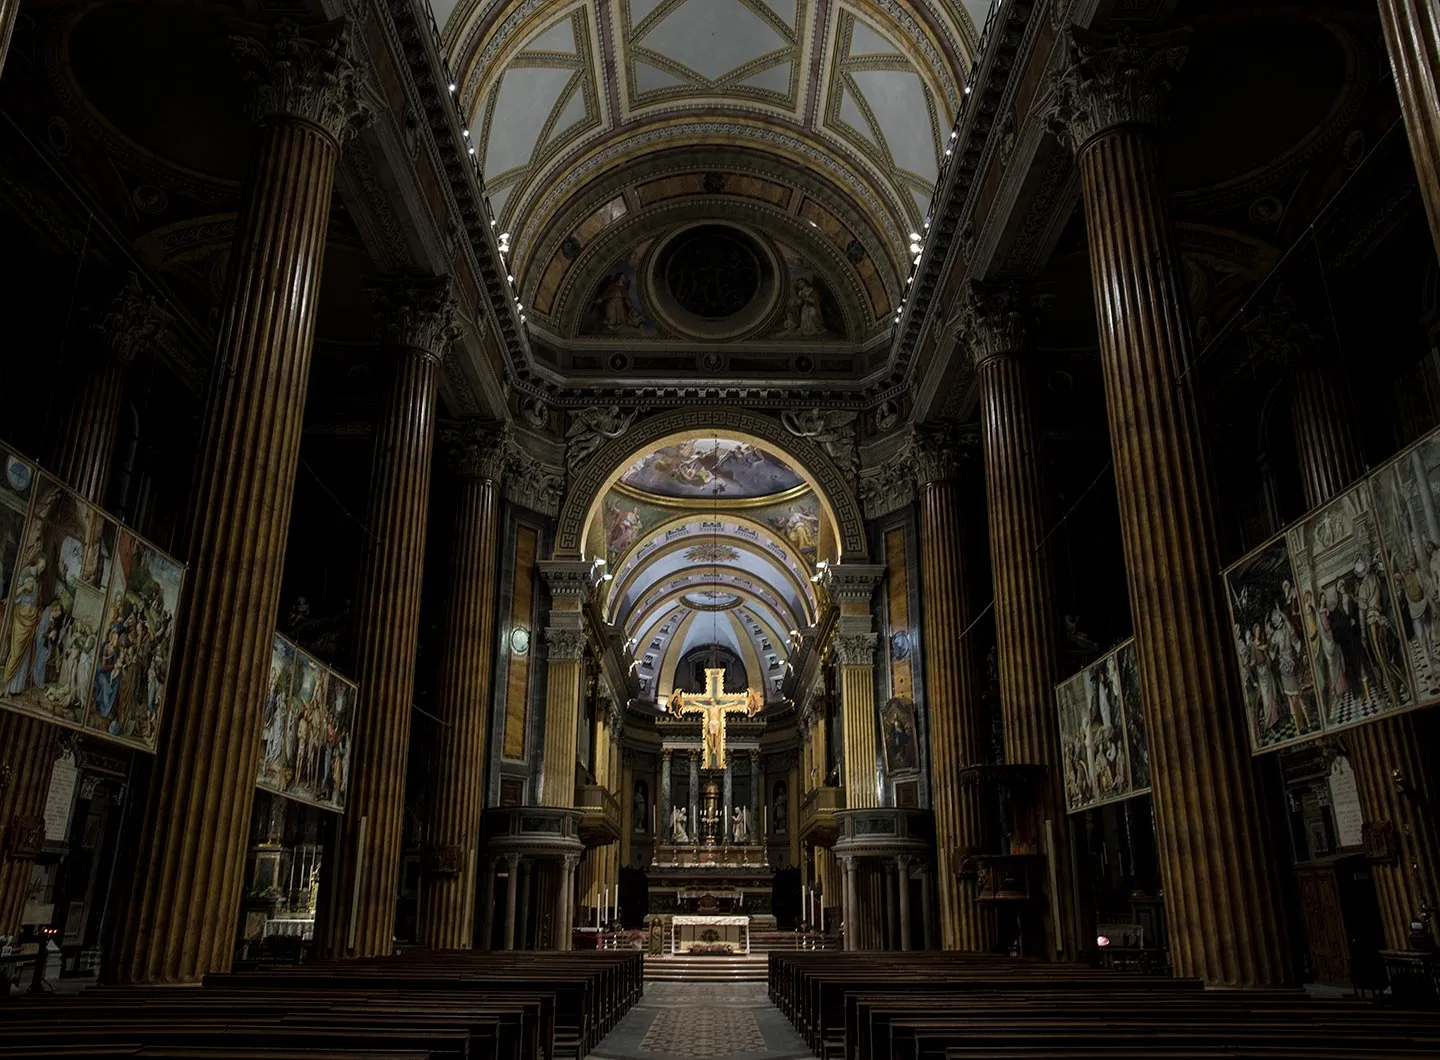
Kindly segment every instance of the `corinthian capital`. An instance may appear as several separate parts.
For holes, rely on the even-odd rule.
[[[498,485],[515,460],[514,448],[508,424],[475,420],[466,420],[442,425],[439,430],[439,439],[448,465],[457,477],[491,482]]]
[[[1019,352],[1025,347],[1038,303],[1038,297],[1024,285],[1015,281],[990,282],[974,280],[968,283],[961,299],[957,329],[962,344],[967,346],[977,367],[991,358]]]
[[[582,629],[546,627],[545,634],[549,660],[578,660],[583,658],[586,641],[586,635]]]
[[[170,320],[154,296],[145,292],[137,275],[131,272],[126,283],[112,301],[97,326],[112,354],[124,365],[131,365],[141,350],[154,346]]]
[[[1173,74],[1183,65],[1187,50],[1178,34],[1142,38],[1127,26],[1114,36],[1072,26],[1069,30],[1065,57],[1053,75],[1051,104],[1043,115],[1058,138],[1076,151],[1101,132],[1126,124],[1158,126]]]
[[[958,479],[968,450],[978,441],[957,424],[942,421],[915,425],[906,452],[906,458],[918,486]]]
[[[374,115],[362,91],[367,67],[356,50],[349,21],[341,18],[304,34],[293,20],[281,19],[268,42],[245,36],[231,37],[235,53],[252,67],[245,76],[256,88],[251,113],[260,120],[276,116],[286,116],[310,121],[324,129],[338,144],[352,138]]]
[[[878,635],[874,633],[837,634],[834,643],[835,655],[839,666],[873,666]]]
[[[443,357],[451,344],[460,334],[458,307],[451,280],[446,276],[397,275],[388,277],[369,291],[375,310],[377,328],[381,340],[396,346],[417,350],[436,358]]]

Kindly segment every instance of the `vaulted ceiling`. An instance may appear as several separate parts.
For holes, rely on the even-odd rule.
[[[431,0],[498,228],[509,234],[509,259],[537,358],[562,374],[763,375],[769,372],[858,377],[873,369],[909,269],[909,233],[923,228],[986,3],[853,0]],[[750,244],[765,282],[726,296],[752,300],[751,311],[737,325],[715,329],[678,311],[659,270],[677,234],[703,224],[724,225]],[[650,346],[649,359],[628,351]]]

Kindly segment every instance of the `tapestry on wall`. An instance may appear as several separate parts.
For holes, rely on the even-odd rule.
[[[0,631],[0,705],[141,750],[153,752],[165,702],[176,621],[185,567],[20,455],[0,445]]]
[[[1056,687],[1067,810],[1072,813],[1143,794],[1151,790],[1148,742],[1141,712],[1134,642],[1131,638]]]
[[[273,640],[269,682],[263,708],[262,742],[256,782],[259,788],[325,809],[343,812],[348,788],[352,730],[358,687],[277,633]]]
[[[1433,432],[1224,571],[1232,625],[1233,649],[1240,677],[1253,752],[1261,753],[1440,701],[1440,632],[1435,621],[1440,609],[1440,433]]]

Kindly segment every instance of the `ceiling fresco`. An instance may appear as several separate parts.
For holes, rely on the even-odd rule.
[[[715,501],[768,497],[793,490],[804,485],[804,480],[778,456],[750,443],[729,439],[683,440],[643,457],[622,474],[619,481],[634,490],[663,497]]]
[[[592,386],[613,378],[734,377],[748,380],[863,377],[874,368],[910,264],[909,233],[923,227],[977,37],[975,4],[884,0],[432,0],[472,143],[476,143],[492,214],[508,239],[510,268],[537,364]],[[695,283],[726,257],[717,249],[676,262],[661,260],[670,241],[694,225],[726,223],[737,241],[758,231],[764,253],[720,281]],[[695,342],[747,347],[746,355],[695,350]],[[787,348],[804,345],[831,350],[824,356]]]

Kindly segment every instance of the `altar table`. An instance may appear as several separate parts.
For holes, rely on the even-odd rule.
[[[671,919],[672,935],[672,954],[689,952],[697,943],[726,942],[731,943],[736,952],[748,954],[750,950],[750,917],[742,915],[723,916],[713,915],[676,915]]]

